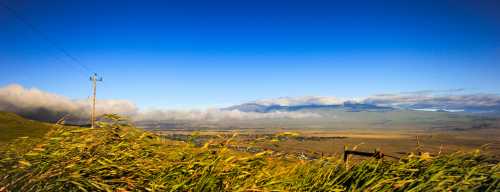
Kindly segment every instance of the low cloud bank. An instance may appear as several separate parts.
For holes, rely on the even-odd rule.
[[[461,94],[464,89],[454,89],[450,90],[439,90],[435,91],[429,90],[413,92],[406,92],[394,94],[381,94],[358,99],[343,99],[335,97],[316,97],[312,96],[308,97],[285,97],[274,99],[268,99],[258,100],[250,103],[268,106],[274,105],[289,106],[312,105],[335,105],[342,104],[346,102],[351,103],[371,104],[381,106],[386,106],[398,108],[442,108],[453,109],[476,108],[492,108],[496,107],[500,108],[500,95],[496,94],[487,94],[483,93],[471,94]]]
[[[90,112],[90,103],[89,99],[81,100],[68,99],[67,97],[51,93],[45,92],[35,88],[26,88],[20,85],[14,84],[0,88],[0,111],[5,111],[14,112],[33,119],[53,122],[68,114],[77,119],[88,119]],[[234,110],[230,111],[217,109],[195,110],[155,110],[139,111],[135,104],[126,100],[97,100],[96,111],[98,115],[106,113],[114,113],[131,117],[132,120],[139,121],[152,120],[150,121],[169,120],[217,121],[228,119],[244,120],[278,118],[303,118],[318,117],[319,115],[311,113],[293,112],[278,112],[262,114],[263,113],[245,112]]]
[[[337,105],[345,103],[343,102],[370,104],[400,108],[425,109],[441,108],[453,110],[459,110],[467,108],[492,108],[500,110],[500,95],[496,94],[457,94],[463,91],[457,88],[457,90],[437,91],[427,91],[409,92],[394,94],[381,94],[359,99],[342,99],[334,97],[287,97],[272,99],[259,100],[251,103],[268,106],[275,105],[287,106],[310,105]],[[67,114],[80,119],[88,119],[90,112],[90,103],[89,99],[79,100],[70,99],[64,96],[42,91],[35,88],[26,88],[20,85],[14,84],[0,88],[0,111],[7,111],[14,112],[27,117],[39,120],[48,121],[55,121]],[[204,121],[216,121],[233,119],[238,120],[268,119],[277,118],[310,118],[321,117],[320,115],[312,112],[300,112],[278,111],[265,113],[251,112],[244,112],[237,110],[217,109],[195,110],[154,110],[140,111],[133,102],[125,100],[98,100],[96,110],[98,114],[113,113],[128,116],[137,121],[181,120]]]
[[[424,94],[392,94],[378,95],[366,98],[363,102],[373,104],[379,105],[394,106],[405,107],[409,106],[416,107],[441,108],[456,109],[473,108],[496,107],[500,107],[500,95],[496,94],[475,94],[453,95],[437,95],[429,93]]]
[[[15,84],[0,88],[0,111],[5,111],[14,112],[34,119],[48,121],[55,121],[67,114],[69,114],[74,118],[79,118],[83,119],[88,117],[90,113],[90,104],[89,100],[73,100],[63,96],[51,93],[45,92],[35,88],[26,88],[20,85]],[[137,114],[137,108],[134,103],[126,100],[97,100],[96,111],[97,114],[110,113],[115,113],[125,115]]]
[[[249,120],[262,119],[285,118],[293,119],[302,118],[309,118],[322,117],[318,114],[307,112],[272,112],[268,113],[246,112],[242,112],[238,110],[205,109],[207,110],[150,110],[137,114],[133,119],[137,121],[159,121],[178,120],[201,121],[209,121],[232,120]]]
[[[346,100],[334,97],[309,96],[304,96],[306,97],[284,97],[272,99],[267,99],[259,100],[255,101],[256,104],[269,106],[270,105],[290,106],[307,105],[336,105],[344,103]]]

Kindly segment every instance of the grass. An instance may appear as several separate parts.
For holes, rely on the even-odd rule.
[[[238,144],[231,138],[221,141],[210,141],[199,147],[189,142],[168,140],[153,133],[140,130],[129,125],[118,117],[110,115],[109,121],[100,123],[101,128],[94,129],[56,126],[41,141],[28,151],[19,153],[15,146],[23,144],[26,139],[20,139],[9,149],[3,150],[0,154],[0,190],[11,191],[496,191],[500,190],[500,165],[498,160],[482,154],[479,150],[472,153],[457,153],[439,156],[417,155],[411,154],[398,161],[366,160],[347,167],[338,157],[329,157],[310,161],[306,161],[269,151],[252,154],[233,150],[229,147]]]
[[[25,119],[13,113],[5,112],[0,112],[0,145],[4,145],[20,137],[28,137],[32,139],[36,139],[41,138],[52,128],[51,124],[30,120]]]

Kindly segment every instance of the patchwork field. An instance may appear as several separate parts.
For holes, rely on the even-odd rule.
[[[176,138],[180,140],[186,140],[195,133],[201,142],[211,139],[221,138],[229,138],[232,134],[237,133],[236,139],[242,141],[249,142],[263,138],[268,138],[274,134],[289,132],[297,133],[300,136],[283,139],[279,142],[272,142],[269,140],[259,142],[256,145],[263,149],[268,149],[285,153],[296,154],[303,154],[317,158],[322,155],[327,156],[333,156],[342,154],[345,146],[349,149],[355,147],[361,151],[367,151],[371,152],[377,149],[389,155],[398,157],[412,152],[423,151],[429,152],[433,154],[443,153],[447,154],[459,151],[469,151],[478,149],[495,156],[500,157],[500,137],[497,129],[485,129],[474,131],[454,131],[430,133],[412,133],[396,131],[312,131],[290,130],[280,129],[282,130],[268,130],[265,134],[263,130],[254,131],[250,130],[227,130],[220,132],[214,130],[210,131],[155,131],[169,139]]]

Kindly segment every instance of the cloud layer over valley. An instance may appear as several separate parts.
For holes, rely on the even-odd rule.
[[[459,94],[461,95],[453,94],[439,94],[437,95],[431,92],[427,93],[413,93],[393,94],[389,94],[377,95],[369,97],[363,100],[364,103],[368,103],[380,105],[395,106],[404,107],[408,106],[434,108],[443,108],[456,109],[473,108],[496,107],[500,107],[500,95],[496,94]]]
[[[35,88],[26,88],[20,85],[14,84],[0,88],[0,111],[5,111],[14,112],[34,119],[48,121],[55,121],[68,113],[75,118],[86,119],[90,113],[90,102],[88,99],[82,100],[76,100],[70,99],[64,96],[46,92]],[[182,120],[205,121],[217,121],[227,119],[247,120],[256,119],[281,118],[305,118],[318,117],[318,114],[297,112],[277,112],[264,114],[252,112],[243,112],[236,110],[205,109],[195,110],[150,110],[140,111],[133,102],[125,100],[98,100],[96,106],[96,112],[99,114],[110,113],[114,113],[126,116],[130,116],[133,120],[140,121]]]
[[[317,118],[322,116],[316,113],[306,112],[285,112],[279,111],[266,113],[250,112],[244,112],[237,110],[224,110],[213,108],[214,109],[195,110],[197,109],[189,110],[148,110],[137,115],[133,120],[142,121],[182,120],[201,121],[217,121],[230,119],[241,120],[267,119],[280,118],[288,118],[292,119],[305,118]]]
[[[335,97],[320,97],[316,96],[298,97],[284,97],[273,99],[268,99],[258,100],[250,103],[267,106],[279,105],[280,106],[292,106],[315,105],[341,105],[345,103],[370,104],[380,106],[409,109],[429,108],[452,109],[463,109],[474,108],[478,109],[483,108],[500,109],[500,94],[494,94],[481,93],[471,94],[463,94],[461,89],[454,89],[456,90],[430,91],[406,92],[394,94],[380,94],[358,99],[343,99]]]
[[[251,106],[318,106],[352,104],[366,104],[407,109],[448,109],[452,110],[473,109],[500,110],[500,94],[462,94],[461,89],[452,91],[430,91],[410,92],[394,94],[381,94],[358,99],[342,99],[334,97],[318,97],[314,96],[302,97],[285,97],[274,99],[265,99],[247,103]],[[166,110],[162,109],[150,110],[140,110],[133,102],[125,100],[97,100],[97,114],[114,113],[128,116],[137,121],[187,120],[196,121],[216,121],[232,119],[239,120],[269,119],[276,118],[291,118],[295,119],[306,118],[318,118],[323,116],[317,113],[309,111],[272,111],[266,112],[238,110],[238,107],[220,109]],[[46,92],[35,88],[26,88],[20,85],[14,84],[0,88],[0,111],[11,111],[35,119],[49,121],[54,121],[66,114],[82,119],[87,119],[90,113],[90,103],[88,99],[71,99],[64,96]]]
[[[0,88],[0,111],[5,111],[14,112],[35,119],[49,121],[54,121],[69,113],[74,118],[87,118],[90,113],[90,102],[88,99],[80,100],[73,100],[63,96],[47,92],[34,88],[26,88],[20,85],[14,84]],[[109,113],[115,113],[125,115],[129,115],[136,114],[138,110],[135,104],[126,100],[97,100],[96,111],[98,114]]]

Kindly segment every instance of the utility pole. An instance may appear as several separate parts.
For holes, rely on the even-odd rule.
[[[90,78],[91,82],[92,80],[93,88],[92,106],[91,113],[91,128],[94,128],[95,126],[95,113],[96,95],[96,82],[98,81],[102,81],[102,77],[98,77],[96,73],[94,73]]]

